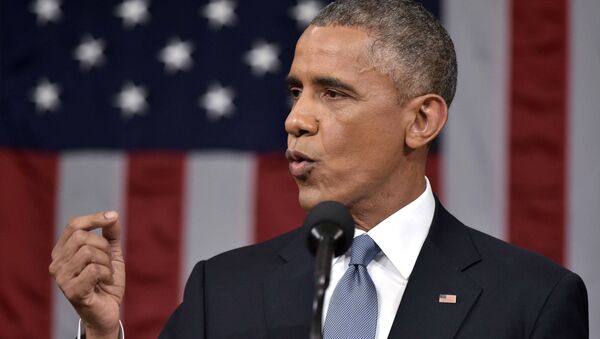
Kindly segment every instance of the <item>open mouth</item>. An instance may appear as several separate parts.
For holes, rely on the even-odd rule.
[[[289,165],[289,170],[292,176],[299,178],[305,177],[313,168],[315,165],[315,161],[308,156],[298,151],[288,149],[286,152],[286,157],[288,161]]]

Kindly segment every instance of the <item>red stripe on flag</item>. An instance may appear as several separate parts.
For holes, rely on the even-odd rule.
[[[511,242],[541,253],[560,263],[564,261],[565,211],[565,163],[567,84],[566,74],[567,56],[567,26],[568,8],[566,0],[534,0],[522,1],[512,0],[512,47],[510,137],[509,207],[510,237]]]
[[[124,303],[124,321],[126,325],[128,338],[156,338],[165,322],[178,303],[179,293],[180,259],[183,200],[184,156],[178,153],[157,153],[145,152],[131,154],[129,158],[128,171],[126,239],[127,287]]]
[[[298,189],[288,170],[288,164],[282,153],[258,155],[257,166],[255,240],[258,242],[270,239],[278,235],[297,227],[302,224],[305,214],[304,210],[299,206],[298,199]]]
[[[57,163],[56,154],[24,151],[15,151],[0,149],[0,218],[2,225],[0,229],[0,237],[2,244],[0,248],[0,333],[3,338],[47,338],[51,330],[51,279],[48,272],[54,238],[55,207]]]

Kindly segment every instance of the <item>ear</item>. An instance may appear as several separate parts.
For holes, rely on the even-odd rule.
[[[406,145],[412,149],[417,149],[428,145],[441,131],[447,120],[448,114],[448,107],[445,101],[441,96],[434,94],[426,94],[412,99],[408,106],[412,112],[411,117],[412,119],[406,127],[405,139]]]

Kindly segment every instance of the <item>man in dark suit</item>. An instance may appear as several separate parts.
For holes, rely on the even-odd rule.
[[[411,1],[394,0],[348,1],[335,2],[322,11],[299,39],[288,79],[294,105],[286,121],[289,169],[299,188],[299,202],[306,210],[325,200],[336,200],[350,208],[360,238],[368,240],[372,255],[363,263],[354,263],[354,248],[333,261],[332,282],[325,296],[325,338],[333,338],[346,328],[373,328],[369,335],[345,334],[340,337],[381,338],[588,338],[587,299],[585,287],[579,276],[535,254],[524,251],[467,227],[450,215],[435,198],[424,172],[428,148],[445,124],[456,85],[456,63],[453,45],[446,31],[426,10]],[[305,248],[306,229],[299,229],[264,243],[234,250],[197,264],[187,283],[184,300],[166,324],[160,338],[307,338],[311,314],[313,259]],[[117,338],[119,330],[119,307],[124,293],[125,271],[121,253],[118,217],[113,211],[77,218],[71,221],[55,248],[50,271],[83,320],[88,338]],[[357,306],[342,310],[337,306],[362,295],[344,295],[344,284],[366,283],[361,290],[374,292],[367,304],[375,310],[370,313]],[[346,278],[352,268],[363,273],[361,283]],[[103,238],[87,232],[94,228],[103,228]]]

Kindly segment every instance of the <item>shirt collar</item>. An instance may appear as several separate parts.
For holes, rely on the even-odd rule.
[[[428,233],[433,217],[435,209],[435,201],[429,181],[425,176],[426,187],[423,193],[416,199],[388,217],[371,229],[368,233],[370,237],[374,240],[388,259],[398,271],[404,279],[408,279],[415,265],[419,253]],[[355,236],[366,233],[361,230],[356,230]]]

